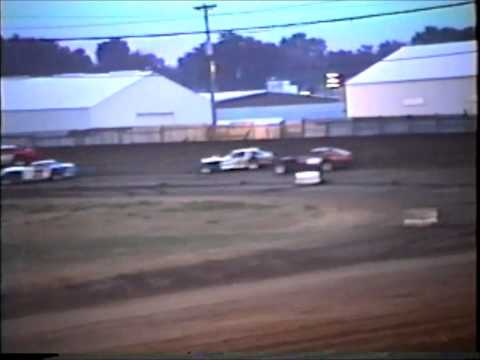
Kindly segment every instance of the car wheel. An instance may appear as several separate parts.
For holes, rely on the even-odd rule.
[[[14,174],[7,174],[2,177],[1,182],[2,185],[17,184],[21,182],[21,174],[17,174],[13,173]]]
[[[282,164],[278,165],[277,164],[274,168],[274,172],[277,174],[282,175],[280,174],[285,174],[286,172],[286,166]]]
[[[322,170],[325,171],[332,171],[333,169],[333,164],[330,162],[324,162],[322,165]]]
[[[54,172],[52,172],[51,176],[51,180],[55,181],[60,180],[64,177],[63,176],[60,172],[56,171]]]
[[[250,162],[248,165],[248,169],[251,170],[255,170],[259,168],[259,164],[256,162]]]
[[[212,171],[210,167],[206,166],[202,166],[200,169],[200,172],[203,174],[210,174]]]

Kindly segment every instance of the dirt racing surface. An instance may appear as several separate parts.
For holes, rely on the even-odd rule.
[[[446,134],[429,136],[421,135],[404,135],[373,137],[307,138],[289,139],[246,141],[193,142],[156,144],[106,145],[49,148],[41,149],[45,156],[76,163],[88,173],[103,175],[189,174],[198,170],[200,158],[215,155],[223,155],[235,148],[250,147],[259,147],[275,152],[278,156],[306,154],[314,147],[329,146],[344,148],[353,151],[356,168],[362,169],[383,168],[416,168],[435,167],[440,168],[461,166],[466,163],[475,164],[476,148],[476,139],[474,134]]]
[[[403,138],[400,154],[423,150],[433,159],[397,160],[405,166],[379,166],[375,163],[327,174],[327,184],[311,187],[294,187],[291,176],[275,176],[269,169],[202,175],[187,172],[184,162],[176,169],[169,164],[172,151],[158,154],[153,145],[138,152],[157,161],[156,165],[144,161],[144,174],[135,158],[135,145],[116,151],[98,148],[95,168],[111,156],[115,165],[102,174],[86,175],[70,181],[2,187],[2,348],[4,352],[45,352],[110,354],[224,352],[246,353],[261,352],[287,353],[321,351],[416,351],[475,352],[476,324],[476,209],[475,140],[464,136],[447,138],[432,137]],[[427,227],[403,227],[404,210],[421,207],[438,209],[440,223]],[[385,143],[363,139],[357,151],[379,155]],[[95,153],[92,148],[56,149],[80,158]],[[122,164],[118,159],[119,152],[131,154]],[[450,152],[446,152],[439,138],[449,142]],[[171,170],[161,173],[158,163]],[[108,173],[119,169],[117,177]],[[196,144],[178,144],[191,148]],[[202,144],[198,154],[209,144]],[[466,154],[460,163],[462,149]]]

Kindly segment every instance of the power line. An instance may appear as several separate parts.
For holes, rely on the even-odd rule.
[[[60,29],[87,28],[96,27],[121,26],[128,25],[133,25],[155,23],[159,23],[159,20],[155,20],[132,21],[117,22],[107,23],[80,24],[63,25],[39,26],[33,26],[31,27],[27,26],[9,27],[5,28],[11,31],[18,30],[37,30]],[[160,22],[175,22],[182,21],[181,19],[165,19]],[[187,18],[190,20],[195,18]]]
[[[347,17],[299,22],[282,24],[278,24],[254,26],[233,28],[227,29],[211,30],[211,33],[219,33],[240,31],[253,30],[262,30],[293,27],[332,23],[361,20],[389,16],[408,14],[456,7],[475,4],[475,1],[465,1],[456,3],[419,8],[395,11]],[[101,36],[79,37],[49,38],[35,38],[36,40],[43,41],[89,41],[111,39],[144,38],[169,37],[179,36],[196,35],[204,34],[206,31],[199,30],[195,31],[187,31],[167,33],[148,34],[138,35],[111,35]]]
[[[330,3],[334,3],[340,5],[347,5],[350,7],[356,5],[363,7],[370,5],[368,4],[354,4],[359,0],[302,0],[306,4],[291,5],[278,8],[266,8],[255,10],[250,10],[237,12],[217,13],[209,16],[225,16],[241,14],[247,14],[277,11],[299,7],[322,5]],[[39,14],[35,15],[0,15],[0,18],[5,19],[49,18],[50,19],[62,19],[73,18],[77,19],[84,18],[98,19],[113,18],[137,18],[141,16],[137,15],[52,15]],[[432,0],[391,0],[382,4],[383,5],[398,4],[412,2],[416,3],[423,2],[431,2]],[[189,17],[173,19],[153,17],[147,19],[154,21],[160,20],[169,21],[185,20],[190,19],[194,19],[197,17]],[[461,0],[436,0],[438,1],[453,2]],[[372,5],[376,5],[374,1],[370,0]]]
[[[325,0],[323,1],[317,1],[315,2],[311,1],[307,3],[287,6],[282,7],[278,8],[270,8],[254,10],[241,11],[237,12],[232,12],[212,14],[212,16],[224,16],[239,15],[259,13],[268,12],[281,11],[296,8],[314,6],[319,5],[323,5],[329,3],[340,3],[340,1],[338,0]]]
[[[105,23],[79,24],[61,25],[24,26],[6,27],[6,29],[11,31],[18,30],[38,30],[61,29],[80,28],[103,27],[114,26],[135,25],[164,22],[177,22],[193,20],[198,18],[192,17],[186,17],[184,18],[169,19],[161,18],[152,18],[139,21],[129,21]],[[352,0],[327,0],[321,1],[319,0],[316,2],[294,5],[277,8],[267,8],[263,9],[221,13],[211,14],[212,17],[227,16],[233,16],[269,12],[288,10],[294,8],[309,6],[324,5],[329,3],[344,4]],[[10,16],[2,18],[37,18],[37,16]],[[83,16],[58,16],[53,18],[80,18]],[[367,5],[359,4],[349,5],[349,7],[353,7],[355,5],[360,5],[364,7],[377,4],[372,3]],[[109,16],[86,16],[84,17],[99,18],[104,18]],[[403,4],[400,2],[391,2],[388,4]],[[136,16],[121,16],[125,18],[131,18]],[[413,1],[420,1],[418,0],[410,0]],[[405,0],[406,3],[409,0]]]
[[[95,27],[130,25],[146,24],[150,23],[169,22],[177,22],[198,19],[194,17],[186,17],[184,18],[169,19],[161,18],[152,18],[139,21],[128,21],[104,23],[82,24],[60,25],[25,26],[6,27],[9,31],[18,30],[36,30],[59,29]],[[281,7],[277,8],[268,8],[235,12],[216,13],[210,15],[211,17],[232,16],[279,11],[287,10],[295,8],[318,5],[322,5],[334,2],[339,4],[339,0],[327,0],[320,2],[314,2]],[[7,17],[11,19],[16,17]],[[54,17],[59,19],[63,17]],[[133,16],[125,16],[128,18]],[[95,18],[101,17],[99,15]]]
[[[259,29],[257,30],[266,29],[282,28],[298,26],[314,25],[324,23],[331,23],[349,21],[388,16],[398,15],[405,14],[428,11],[448,8],[467,5],[474,4],[474,1],[464,1],[464,2],[452,4],[427,7],[423,8],[419,8],[396,11],[373,14],[363,15],[348,17],[332,19],[322,20],[317,20],[293,23],[282,24],[278,25],[268,25],[247,27],[231,29],[228,31],[237,31]],[[222,32],[222,30],[218,30],[215,32]]]

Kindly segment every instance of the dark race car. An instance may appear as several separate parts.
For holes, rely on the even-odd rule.
[[[1,167],[15,165],[27,165],[33,162],[41,159],[41,155],[37,150],[30,147],[21,146],[17,145],[1,145]]]
[[[311,153],[323,158],[322,170],[326,171],[330,171],[341,168],[345,168],[351,166],[353,161],[353,157],[351,152],[343,149],[331,147],[318,147],[320,148],[315,148],[310,151]]]
[[[299,156],[288,156],[282,157],[275,159],[274,164],[274,172],[277,174],[283,174],[300,172],[305,171],[319,171],[323,176],[323,167],[322,169],[323,160],[320,156],[306,155],[301,155]]]

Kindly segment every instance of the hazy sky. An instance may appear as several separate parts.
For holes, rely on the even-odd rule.
[[[88,0],[78,1],[29,1],[1,0],[2,12],[1,32],[3,37],[9,37],[16,33],[23,37],[55,37],[110,36],[204,30],[203,15],[192,8],[203,3],[218,5],[210,14],[210,27],[214,29],[272,24],[277,24],[344,17],[461,2],[457,0],[376,0],[265,1],[162,1],[92,1]],[[376,45],[386,40],[408,41],[417,32],[423,30],[426,25],[461,28],[476,25],[474,4],[458,7],[418,13],[338,23],[321,24],[257,32],[240,32],[239,34],[251,36],[263,41],[278,43],[282,37],[286,37],[298,32],[304,32],[310,37],[320,37],[325,39],[329,50],[355,50],[363,44]],[[128,39],[130,49],[153,53],[165,59],[168,64],[175,65],[178,58],[205,40],[203,35],[167,38],[141,39]],[[73,49],[84,48],[95,59],[94,54],[97,42],[91,41],[73,41],[62,43]]]

